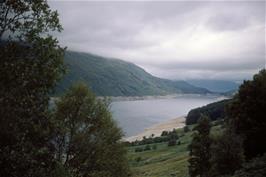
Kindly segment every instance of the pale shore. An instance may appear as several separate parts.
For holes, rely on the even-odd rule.
[[[124,138],[124,141],[132,142],[138,140],[142,140],[144,136],[146,137],[150,137],[153,133],[154,137],[156,137],[160,136],[163,131],[172,131],[174,129],[183,128],[185,125],[185,116],[183,116],[181,117],[172,119],[162,123],[156,124],[150,127],[145,129],[144,132],[141,133],[137,135],[129,137]]]

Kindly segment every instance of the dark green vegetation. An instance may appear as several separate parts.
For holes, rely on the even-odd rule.
[[[189,155],[190,157],[188,161],[189,163],[189,167],[188,165],[189,171],[189,175],[192,177],[197,177],[198,175],[204,177],[210,177],[211,175],[209,170],[211,166],[210,160],[211,156],[211,143],[210,132],[211,126],[209,118],[206,116],[201,116],[199,120],[198,121],[198,125],[193,129],[197,131],[197,132],[193,134],[193,138],[191,143],[189,146]]]
[[[68,68],[68,72],[63,79],[59,84],[57,88],[57,93],[60,94],[76,81],[82,81],[87,84],[96,95],[101,96],[133,96],[156,95],[162,95],[178,93],[197,93],[201,94],[210,93],[207,89],[205,89],[193,86],[184,81],[173,81],[165,79],[158,78],[151,75],[145,71],[141,68],[132,63],[131,63],[116,59],[106,58],[87,53],[73,52],[65,52],[65,62]]]
[[[266,175],[266,154],[263,155],[263,156],[255,158],[248,162],[243,165],[243,168],[236,172],[234,176],[232,177],[265,177]]]
[[[266,125],[265,121],[266,95],[266,70],[261,70],[258,74],[254,75],[253,80],[244,82],[240,87],[238,94],[228,103],[228,108],[226,122],[224,125],[224,130],[217,135],[212,137],[207,134],[203,134],[201,130],[207,129],[207,123],[203,124],[201,118],[196,126],[197,132],[196,136],[194,135],[190,148],[189,171],[191,177],[198,176],[206,177],[235,176],[245,176],[249,177],[254,176],[262,176],[266,174],[265,161],[266,146],[264,142]],[[211,141],[205,141],[208,137]],[[210,157],[203,160],[202,157]],[[201,166],[204,160],[205,165]]]
[[[266,138],[266,117],[265,113],[266,105],[266,70],[264,69],[258,74],[254,75],[253,80],[249,81],[244,81],[244,83],[240,86],[239,93],[235,96],[233,101],[229,109],[228,113],[230,124],[235,133],[240,135],[244,137],[243,147],[244,149],[245,155],[248,159],[256,156],[261,155],[266,152],[266,143],[262,143],[261,140]]]
[[[55,110],[49,109],[49,100],[56,83],[64,73],[64,50],[58,45],[58,41],[49,34],[50,31],[61,31],[57,12],[50,10],[47,1],[41,0],[30,1],[26,0],[8,0],[0,2],[0,73],[0,177],[75,177],[79,176],[108,177],[126,177],[129,172],[125,155],[125,149],[120,142],[122,136],[121,131],[112,120],[105,102],[97,101],[84,85],[74,86],[57,102]]]
[[[121,142],[122,134],[121,129],[118,128],[112,118],[111,114],[107,108],[106,102],[98,100],[96,98],[88,89],[84,84],[77,84],[70,89],[61,99],[56,102],[56,111],[54,117],[54,121],[57,129],[56,142],[56,158],[59,164],[66,174],[71,177],[76,176],[111,177],[121,176],[120,177],[128,176],[129,170],[127,165],[126,150]]]
[[[228,100],[224,100],[213,103],[211,103],[205,106],[198,108],[197,108],[190,110],[186,118],[186,124],[189,125],[197,123],[197,122],[202,114],[207,115],[212,121],[215,120],[224,119],[226,115],[225,110],[227,105],[233,100],[229,99],[226,99]]]
[[[198,87],[205,88],[213,92],[221,93],[225,93],[238,90],[239,86],[240,85],[235,82],[231,81],[219,80],[188,80],[187,82]]]
[[[43,177],[52,176],[55,164],[54,157],[54,150],[52,140],[53,133],[51,130],[52,125],[49,117],[48,108],[49,93],[53,88],[56,82],[63,73],[63,54],[64,50],[59,46],[56,39],[46,34],[47,31],[60,31],[61,27],[58,21],[58,14],[50,10],[46,1],[15,1],[8,0],[0,2],[0,41],[6,40],[0,45],[0,73],[0,136],[0,176],[7,177],[23,177],[36,176]]]

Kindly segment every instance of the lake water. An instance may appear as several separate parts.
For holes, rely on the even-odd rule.
[[[168,120],[186,115],[192,109],[198,107],[223,99],[223,98],[219,97],[216,95],[181,95],[173,97],[169,98],[150,99],[127,101],[116,101],[112,102],[111,106],[111,110],[113,117],[118,123],[118,125],[122,128],[124,132],[126,137],[130,136],[135,135],[141,132],[146,128],[158,123],[160,123]]]

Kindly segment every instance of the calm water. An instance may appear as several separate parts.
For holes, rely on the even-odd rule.
[[[141,132],[146,128],[158,123],[162,122],[178,117],[185,115],[193,108],[205,105],[209,103],[217,101],[223,98],[216,96],[209,95],[211,96],[187,95],[181,95],[183,96],[172,97],[174,98],[160,99],[137,100],[131,101],[116,101],[111,104],[111,110],[113,117],[118,123],[125,133],[126,136],[130,136],[135,135]]]

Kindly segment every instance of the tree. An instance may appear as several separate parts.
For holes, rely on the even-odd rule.
[[[193,129],[197,131],[197,133],[195,133],[192,141],[189,147],[190,153],[189,152],[190,158],[188,161],[189,163],[189,173],[191,177],[195,177],[199,175],[201,177],[209,177],[210,163],[210,152],[211,140],[209,136],[211,127],[209,118],[207,116],[201,115],[201,117],[198,122],[198,125]]]
[[[85,85],[80,83],[71,87],[65,95],[56,102],[56,108],[54,120],[58,128],[58,132],[56,140],[57,158],[68,172],[70,176],[92,176],[97,177],[108,176],[106,177],[128,176],[128,171],[127,160],[125,156],[126,150],[121,142],[122,134],[121,130],[118,128],[113,120],[105,102],[96,99],[95,97],[88,89]]]
[[[33,39],[37,37],[38,38],[42,35],[47,34],[51,31],[61,31],[62,29],[61,25],[60,25],[57,11],[52,11],[49,7],[46,0],[37,0],[33,1],[25,0],[5,0],[0,2],[0,39],[13,40],[27,41],[28,42]]]
[[[265,114],[266,102],[266,70],[264,69],[259,72],[258,74],[254,75],[253,80],[249,81],[245,81],[240,87],[238,94],[234,98],[232,103],[228,110],[229,123],[234,132],[244,138],[243,145],[245,156],[249,159],[258,155],[261,155],[266,152],[266,145],[263,141],[266,136],[266,118]]]
[[[225,175],[233,175],[236,170],[240,169],[244,161],[244,157],[242,145],[242,138],[236,135],[231,131],[230,130],[226,130],[226,131],[214,139],[212,144],[211,147],[211,170],[212,175],[210,176],[214,177],[217,176],[217,177]]]
[[[48,34],[51,31],[59,31],[62,29],[60,25],[57,12],[51,11],[46,1],[42,0],[31,1],[23,0],[6,0],[0,2],[0,73],[0,147],[0,176],[26,177],[33,176],[52,176],[55,169],[53,138],[52,125],[50,119],[48,108],[49,95],[58,80],[64,72],[63,60],[64,50],[58,45],[58,41]]]

